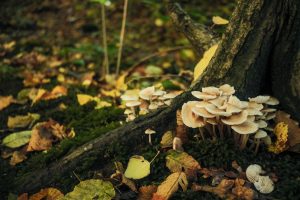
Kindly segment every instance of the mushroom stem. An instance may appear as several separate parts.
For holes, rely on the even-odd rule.
[[[212,125],[213,135],[213,140],[215,141],[217,138],[216,130],[215,129],[215,125]]]
[[[249,134],[245,134],[241,136],[240,150],[246,149],[244,148],[246,147],[249,136]]]
[[[260,143],[260,139],[257,139],[256,141],[255,154],[255,156],[258,152]]]
[[[134,116],[135,118],[136,116],[136,114],[135,107],[130,107],[132,112]]]
[[[205,140],[204,133],[202,127],[199,127],[199,132],[202,139],[203,140]]]
[[[227,133],[229,134],[226,134],[230,137],[232,135],[231,128],[229,125],[226,125]]]
[[[239,134],[233,130],[233,135],[235,144],[238,145],[239,145],[239,140],[240,134]]]
[[[151,134],[149,134],[149,144],[152,145],[152,141]]]
[[[218,126],[220,134],[220,137],[223,141],[224,138],[223,125],[221,122]]]

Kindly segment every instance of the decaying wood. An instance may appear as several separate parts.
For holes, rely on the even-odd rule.
[[[263,92],[267,92],[273,94],[283,102],[288,112],[299,110],[300,94],[299,78],[300,74],[299,59],[300,55],[299,48],[300,36],[299,32],[300,26],[300,2],[297,0],[262,0],[242,1],[240,0],[220,44],[216,54],[205,71],[190,89],[175,99],[172,105],[165,109],[161,109],[146,116],[141,117],[126,125],[110,132],[85,144],[60,160],[52,164],[47,168],[32,172],[21,178],[16,178],[16,191],[20,192],[37,190],[55,183],[55,177],[70,173],[81,164],[81,160],[90,156],[95,156],[103,157],[104,150],[114,141],[120,141],[121,145],[126,145],[133,148],[143,140],[144,132],[147,128],[152,128],[161,134],[170,127],[175,128],[176,110],[181,107],[184,102],[193,99],[190,93],[193,90],[198,90],[202,87],[211,85],[218,86],[224,83],[232,84],[236,89],[240,98],[245,98],[254,96]],[[199,41],[199,48],[203,48],[203,42]],[[292,97],[282,97],[282,94],[288,94]],[[300,114],[295,113],[295,116],[300,120]],[[272,82],[268,77],[272,72]]]

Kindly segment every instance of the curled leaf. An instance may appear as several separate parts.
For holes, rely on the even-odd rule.
[[[135,179],[140,179],[145,177],[149,175],[150,173],[150,165],[149,161],[145,160],[143,156],[141,156],[135,155],[130,158],[127,168],[124,174],[126,176],[124,177]]]

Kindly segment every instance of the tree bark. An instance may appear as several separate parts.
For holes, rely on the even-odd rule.
[[[299,51],[300,43],[300,4],[298,0],[252,0],[250,4],[246,1],[239,1],[217,51],[214,57],[207,68],[191,88],[175,99],[170,107],[164,109],[160,109],[146,116],[141,117],[126,125],[89,142],[58,161],[50,165],[48,168],[33,172],[21,178],[16,178],[16,192],[27,192],[34,191],[47,186],[55,182],[55,175],[58,176],[72,172],[76,166],[80,165],[81,160],[87,157],[94,155],[100,156],[112,141],[120,141],[120,145],[128,145],[133,148],[137,144],[141,142],[144,132],[147,128],[154,128],[161,135],[164,131],[175,127],[175,122],[176,110],[180,108],[184,102],[193,99],[190,91],[195,90],[199,90],[203,87],[208,86],[218,86],[225,83],[233,85],[236,89],[240,98],[246,98],[255,96],[264,92],[275,96],[281,100],[283,108],[294,115],[296,119],[300,120],[300,114],[295,111],[299,109],[300,91],[299,80],[300,74],[299,59],[300,55]]]

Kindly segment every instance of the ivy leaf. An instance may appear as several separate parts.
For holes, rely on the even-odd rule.
[[[10,148],[16,148],[24,145],[28,143],[30,139],[32,132],[31,130],[26,130],[28,131],[24,131],[13,133],[5,137],[2,142],[2,145],[6,146]]]
[[[183,189],[184,192],[185,190],[186,192],[188,183],[186,175],[184,172],[175,172],[168,176],[165,181],[158,186],[157,191],[158,192],[154,193],[152,200],[167,200],[178,190],[179,186]]]
[[[218,44],[214,44],[216,45],[211,46],[208,50],[204,52],[202,59],[198,62],[194,70],[194,81],[198,79],[198,78],[204,71],[208,65],[210,61],[214,55],[218,47]]]
[[[169,153],[166,158],[166,165],[170,170],[172,172],[181,172],[183,168],[184,170],[188,176],[189,177],[194,177],[197,171],[201,169],[201,167],[197,160],[196,160],[191,156],[185,152],[181,152],[174,150],[169,150],[168,153]]]
[[[135,179],[140,179],[145,177],[149,175],[150,173],[150,165],[149,161],[145,160],[143,156],[141,156],[135,155],[130,158],[127,168],[124,174],[126,176],[124,177]]]
[[[97,179],[91,179],[89,180],[82,181],[77,185],[76,185],[73,191],[65,195],[66,196],[60,199],[61,200],[70,200],[79,199],[77,200],[83,199],[104,200],[110,200],[115,197],[115,191],[113,186],[111,182],[101,180]]]

